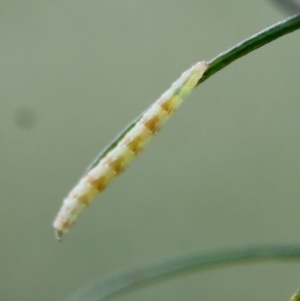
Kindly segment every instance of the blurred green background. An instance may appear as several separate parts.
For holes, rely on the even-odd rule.
[[[143,154],[82,215],[61,244],[55,240],[51,224],[64,198],[99,151],[133,119],[152,103],[185,70],[198,60],[208,60],[256,32],[287,16],[268,1],[206,1],[186,0],[144,1],[140,0],[78,1],[0,1],[0,280],[0,301],[62,300],[84,284],[96,278],[162,257],[198,250],[207,250],[258,243],[300,242],[299,201],[300,146],[299,127],[300,31],[290,34],[237,61],[199,86]],[[299,284],[300,264],[266,263],[239,266],[176,278],[117,298],[121,300],[211,300],[220,298],[227,300],[288,300]]]

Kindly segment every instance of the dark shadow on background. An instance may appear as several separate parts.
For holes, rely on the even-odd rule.
[[[300,15],[300,2],[295,0],[271,0],[272,4],[273,3],[281,9],[291,14],[299,13]]]

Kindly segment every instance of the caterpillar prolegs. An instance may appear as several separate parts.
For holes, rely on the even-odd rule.
[[[201,78],[209,66],[205,61],[197,63],[188,70],[183,73],[179,79],[175,81],[172,85],[141,117],[130,131],[120,140],[118,144],[103,157],[78,183],[64,200],[62,206],[55,219],[53,225],[56,230],[57,239],[61,239],[63,234],[73,225],[81,211],[92,202],[93,198],[99,193],[104,190],[111,181],[124,170],[129,163],[140,153],[149,141],[165,122],[176,110],[182,102],[182,100],[188,96]]]

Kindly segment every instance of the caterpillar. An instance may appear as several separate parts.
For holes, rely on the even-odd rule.
[[[90,170],[82,177],[78,183],[64,200],[62,205],[53,223],[56,233],[57,240],[61,240],[63,235],[75,222],[81,211],[91,203],[95,196],[104,190],[111,181],[123,171],[126,167],[143,149],[149,141],[165,122],[176,110],[182,102],[182,100],[188,96],[196,85],[208,67],[207,63],[203,61],[197,63],[189,69],[183,73],[179,79],[175,81],[169,89],[161,95],[159,99],[150,106],[135,124],[118,143],[115,147],[105,154],[103,158],[94,164]]]

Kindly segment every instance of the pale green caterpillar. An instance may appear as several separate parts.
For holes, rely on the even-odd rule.
[[[176,110],[182,102],[182,100],[188,96],[201,78],[208,67],[207,62],[199,62],[183,73],[179,79],[173,83],[171,87],[144,113],[134,126],[119,142],[116,147],[109,151],[79,182],[70,192],[66,199],[65,198],[61,208],[53,224],[56,231],[57,238],[61,239],[62,235],[73,225],[81,211],[90,204],[93,198],[99,193],[104,190],[111,181],[124,170],[129,163],[140,153],[149,141],[165,122]]]

